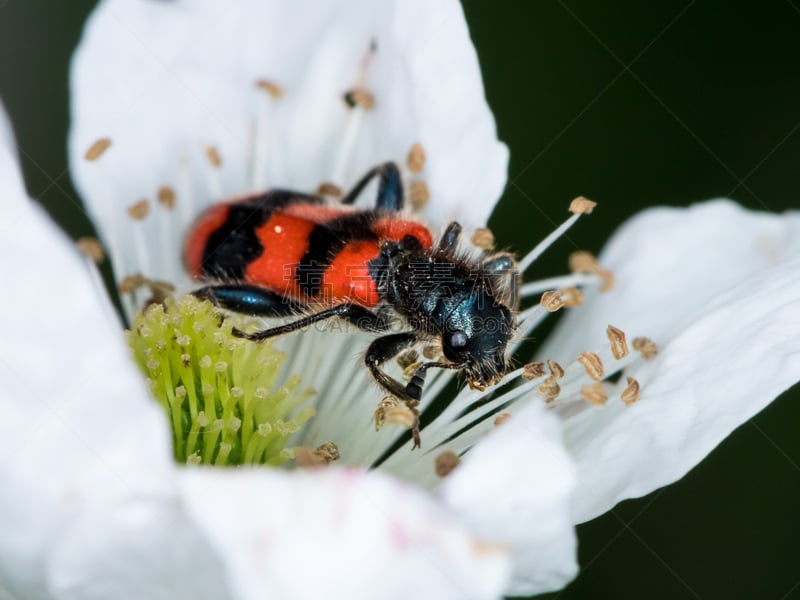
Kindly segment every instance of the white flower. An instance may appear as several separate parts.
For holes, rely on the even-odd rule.
[[[26,200],[14,162],[3,147],[0,159],[2,209],[12,225],[0,232],[0,263],[17,293],[0,319],[4,335],[0,363],[9,372],[0,388],[3,418],[0,422],[0,531],[0,578],[4,586],[25,597],[375,597],[498,597],[502,592],[524,594],[560,587],[575,574],[573,524],[605,511],[622,498],[640,495],[680,477],[731,430],[799,377],[796,304],[800,291],[795,241],[799,218],[752,215],[722,201],[684,210],[649,211],[624,228],[611,242],[601,261],[616,274],[617,288],[598,297],[598,275],[568,275],[556,285],[581,284],[588,300],[569,315],[543,354],[567,367],[549,415],[535,392],[548,377],[536,377],[486,404],[514,415],[483,441],[487,420],[448,441],[468,421],[453,420],[481,394],[463,391],[424,431],[424,451],[399,450],[371,473],[357,468],[314,471],[180,469],[172,464],[164,419],[148,398],[88,270],[39,211]],[[429,155],[422,173],[432,196],[422,215],[437,227],[455,216],[468,226],[482,224],[504,182],[506,157],[482,95],[477,64],[457,3],[361,3],[153,2],[106,0],[92,18],[74,66],[73,172],[107,244],[118,277],[141,271],[150,278],[176,281],[182,232],[194,213],[215,199],[275,185],[311,190],[324,180],[344,187],[376,161],[401,158],[418,141]],[[298,370],[319,388],[318,413],[303,442],[336,439],[345,461],[368,466],[401,434],[397,429],[371,430],[371,410],[381,395],[367,382],[358,355],[365,342],[360,336],[304,333],[281,340],[292,359],[286,371]],[[609,374],[623,369],[642,384],[638,403],[625,407],[618,397],[628,380],[603,388],[611,397],[605,407],[589,406],[580,394],[592,380],[575,358],[584,351],[598,352]],[[635,352],[615,359],[603,335],[609,322],[633,334],[650,334],[662,350],[647,363]],[[463,450],[482,439],[440,484],[432,464],[444,448]],[[159,193],[177,199],[174,211],[153,203],[147,219],[128,218],[127,206]],[[356,86],[375,95],[374,110],[343,108],[342,91]],[[113,144],[96,162],[83,159],[85,149],[104,136]],[[426,394],[432,397],[448,382],[446,374],[431,378]],[[218,168],[208,163],[207,148],[221,158]],[[526,311],[530,327],[545,311]],[[412,482],[412,486],[384,476],[381,469]],[[69,289],[53,304],[53,290]],[[31,256],[24,266],[10,258]]]

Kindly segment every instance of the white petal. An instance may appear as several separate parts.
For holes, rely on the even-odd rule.
[[[60,532],[60,536],[51,549],[47,573],[50,593],[60,600],[141,600],[170,600],[191,599],[226,600],[234,597],[229,593],[228,578],[223,565],[176,499],[144,497],[131,502],[101,507],[74,520]]]
[[[631,408],[612,401],[606,408],[589,410],[565,423],[565,442],[578,464],[578,484],[573,517],[581,522],[605,511],[624,498],[640,496],[680,478],[740,424],[767,405],[776,396],[800,378],[800,318],[796,307],[800,298],[800,262],[791,259],[797,255],[800,218],[796,213],[778,216],[747,212],[728,202],[717,201],[686,210],[660,209],[646,212],[621,230],[602,257],[604,263],[615,271],[619,285],[611,294],[594,299],[587,310],[569,315],[551,346],[552,353],[563,352],[564,333],[593,331],[610,323],[620,326],[631,335],[652,334],[661,347],[661,354],[632,373],[642,384],[641,400]],[[566,351],[574,356],[577,348]]]
[[[362,125],[350,160],[337,184],[346,187],[377,162],[392,159],[402,162],[414,142],[421,142],[429,158],[422,174],[433,194],[426,213],[435,226],[458,214],[469,225],[485,221],[505,182],[507,148],[496,140],[494,121],[483,94],[478,63],[459,4],[454,0],[431,3],[422,0],[322,2],[286,2],[255,0],[223,3],[211,0],[144,2],[137,0],[106,0],[100,4],[87,26],[72,67],[71,169],[88,207],[108,238],[125,224],[125,207],[143,198],[153,199],[159,186],[169,185],[178,190],[177,202],[188,209],[185,221],[212,200],[266,186],[290,187],[310,191],[335,177],[351,112],[342,101],[343,93],[359,83],[361,67],[373,38],[378,47],[363,84],[375,94],[376,108],[362,115]],[[86,162],[82,154],[101,137],[111,137],[112,147],[96,162]],[[265,78],[282,86],[285,97],[274,101],[254,83]],[[218,171],[211,168],[203,153],[206,145],[216,146],[223,161]],[[132,255],[131,240],[118,241],[126,255]],[[161,265],[151,258],[150,275],[159,276]],[[259,143],[263,135],[270,144],[262,157]],[[211,177],[219,180],[218,192],[208,182]],[[170,250],[178,258],[180,238]],[[153,214],[144,226],[155,230]]]
[[[514,563],[511,584],[505,593],[513,595],[531,595],[561,588],[577,574],[576,540],[570,514],[570,500],[575,484],[574,469],[564,449],[558,424],[540,405],[534,405],[515,415],[469,452],[459,466],[445,478],[438,492],[445,504],[467,523],[476,535],[507,544],[511,547]]]
[[[134,368],[117,327],[105,315],[105,299],[98,296],[87,266],[74,247],[25,192],[15,159],[7,148],[0,145],[0,210],[4,216],[0,232],[0,277],[7,289],[0,318],[0,482],[0,578],[25,598],[41,593],[42,560],[51,538],[68,518],[110,500],[136,493],[150,493],[165,489],[171,462],[164,417],[148,397],[140,374]]]
[[[508,575],[508,559],[504,550],[478,542],[460,529],[450,516],[419,491],[377,473],[366,473],[356,470],[331,469],[321,472],[287,472],[256,470],[220,471],[185,470],[181,473],[184,498],[191,514],[228,562],[231,581],[240,600],[269,597],[293,599],[341,598],[346,599],[396,598],[400,599],[499,598]]]

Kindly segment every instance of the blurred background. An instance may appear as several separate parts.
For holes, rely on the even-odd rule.
[[[548,253],[539,270],[543,274],[560,272],[575,244],[596,252],[621,221],[644,207],[661,204],[680,205],[726,195],[753,209],[777,213],[797,206],[800,178],[800,1],[765,0],[756,4],[705,0],[597,3],[591,0],[463,1],[482,67],[488,98],[496,116],[500,137],[511,147],[510,184],[490,223],[498,239],[514,249],[528,249],[562,219],[566,202],[580,193],[600,202],[600,207]],[[638,500],[626,501],[604,516],[579,527],[581,575],[569,587],[551,598],[800,598],[800,389],[795,387],[738,430],[680,482]],[[94,1],[0,0],[0,93],[16,128],[28,189],[75,238],[93,233],[69,178],[65,148],[68,108],[67,76],[69,60]]]

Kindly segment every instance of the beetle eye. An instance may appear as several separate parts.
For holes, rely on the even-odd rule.
[[[460,330],[451,333],[448,340],[450,346],[454,349],[460,349],[466,347],[468,340],[467,336],[465,332]]]

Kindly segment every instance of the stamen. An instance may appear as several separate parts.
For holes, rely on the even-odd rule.
[[[584,302],[584,297],[581,291],[575,287],[568,287],[560,290],[562,299],[566,308],[573,308],[582,305]]]
[[[572,199],[568,210],[574,214],[591,214],[593,210],[597,205],[597,203],[582,196]]]
[[[607,336],[611,345],[612,354],[617,361],[627,356],[629,352],[625,335],[623,331],[609,324],[606,331]]]
[[[495,245],[495,237],[489,228],[479,228],[475,230],[471,239],[472,243],[477,247],[484,250],[492,250]]]
[[[420,173],[424,168],[426,157],[425,151],[420,143],[415,143],[411,148],[406,159],[406,163],[408,168],[411,173],[416,174]]]
[[[340,453],[337,445],[332,442],[327,442],[314,449],[307,447],[299,447],[294,450],[296,463],[300,468],[309,468],[325,466],[339,459]]]
[[[563,367],[558,363],[551,359],[548,359],[547,362],[548,367],[553,378],[560,379],[564,377],[565,371]]]
[[[538,387],[538,391],[547,403],[553,402],[559,395],[561,390],[554,376],[550,376]]]
[[[324,182],[319,185],[315,191],[315,195],[320,196],[328,197],[334,199],[340,199],[343,195],[342,189],[338,186],[330,182]]]
[[[460,458],[454,452],[447,450],[438,455],[435,460],[435,472],[438,477],[443,478],[450,474],[460,463]]]
[[[579,273],[573,273],[573,274],[549,278],[530,282],[525,284],[520,288],[520,292],[523,297],[526,297],[541,293],[548,290],[559,288],[563,289],[592,284],[598,282],[598,277],[593,274]]]
[[[608,396],[602,383],[595,383],[593,384],[585,385],[581,387],[580,393],[584,400],[592,404],[599,406],[604,406],[607,402]]]
[[[85,160],[92,162],[98,160],[112,144],[111,139],[106,137],[99,139],[88,148],[84,156]]]
[[[588,376],[595,381],[601,381],[604,376],[604,369],[602,361],[598,354],[591,352],[584,352],[579,356],[577,360],[584,368]]]
[[[423,346],[422,353],[425,358],[429,360],[436,360],[442,356],[441,345],[431,344]]]
[[[542,253],[568,230],[580,217],[583,213],[579,212],[574,214],[552,232],[543,240],[538,244],[519,262],[518,267],[520,273],[524,272]],[[569,208],[572,209],[572,203]]]
[[[252,185],[254,190],[262,190],[267,188],[266,173],[266,166],[271,164],[273,173],[279,172],[278,165],[274,164],[281,158],[280,152],[270,157],[268,154],[270,137],[269,132],[269,125],[273,117],[275,102],[281,99],[284,95],[284,89],[275,82],[265,79],[256,80],[256,88],[260,91],[265,93],[259,94],[254,132],[251,172]]]
[[[104,252],[100,243],[96,238],[90,237],[81,237],[76,242],[76,246],[80,252],[91,259],[96,263],[101,263],[104,259]]]
[[[562,297],[561,292],[557,290],[551,290],[543,293],[540,299],[540,305],[545,308],[549,312],[555,312],[564,307],[566,303]]]
[[[411,182],[409,186],[408,197],[409,203],[413,211],[420,211],[426,206],[430,198],[430,192],[426,183],[421,180],[416,180]]]
[[[542,377],[546,374],[544,362],[530,362],[525,365],[522,371],[521,377],[526,380],[530,381],[537,378]]]
[[[640,390],[640,385],[637,380],[632,377],[628,376],[626,378],[628,384],[621,394],[622,401],[627,405],[631,405],[638,401]]]
[[[400,354],[396,359],[399,366],[404,370],[418,362],[419,358],[418,352],[414,349],[410,349]]]
[[[615,284],[614,276],[612,271],[602,268],[596,259],[591,253],[584,251],[579,251],[571,254],[569,258],[569,264],[570,270],[574,273],[589,273],[599,276],[602,282],[600,289],[601,292],[606,292],[612,290]]]
[[[632,342],[633,348],[640,353],[644,360],[649,360],[655,356],[658,352],[658,347],[651,339],[644,337],[636,337]]]

